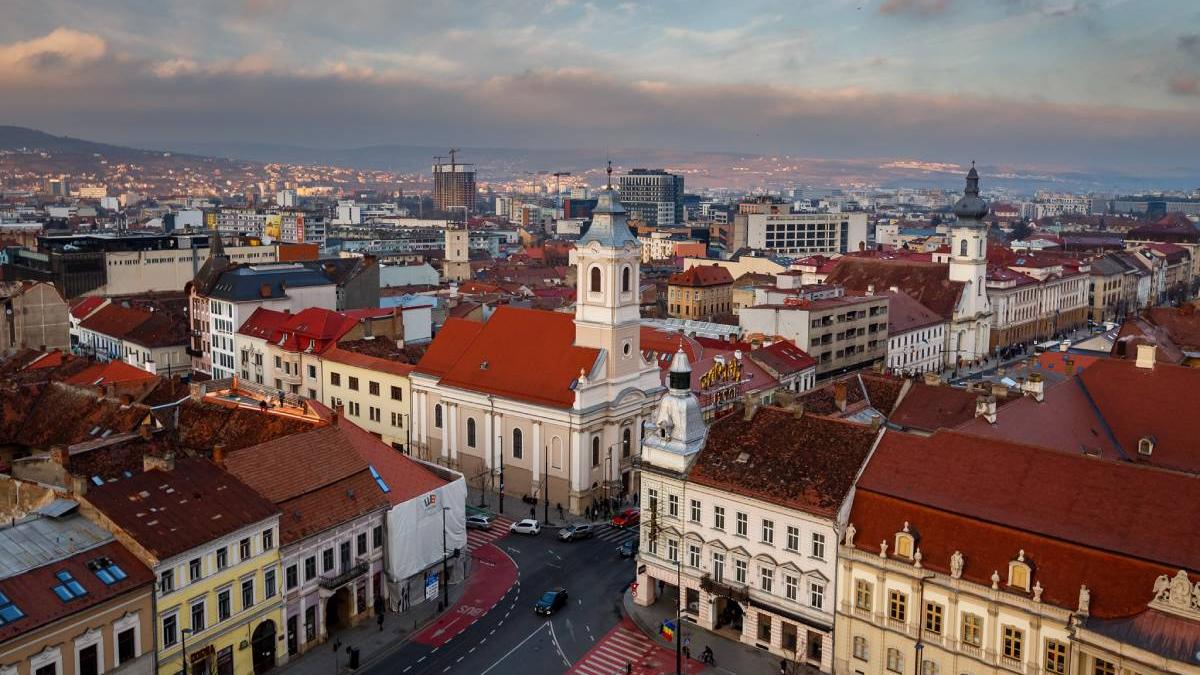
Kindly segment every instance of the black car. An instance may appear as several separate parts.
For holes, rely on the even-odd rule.
[[[621,558],[632,558],[638,553],[638,541],[635,537],[626,541],[616,549]]]
[[[568,595],[566,589],[559,588],[554,590],[548,591],[535,603],[534,609],[537,614],[548,617],[558,610],[566,605]]]

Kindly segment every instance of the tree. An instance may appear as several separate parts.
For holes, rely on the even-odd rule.
[[[1024,240],[1032,234],[1032,229],[1028,222],[1022,220],[1015,223],[1012,229],[1012,240]]]

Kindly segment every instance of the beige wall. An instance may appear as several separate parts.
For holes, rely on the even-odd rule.
[[[182,290],[208,258],[209,248],[197,249],[116,252],[105,254],[107,285],[99,290],[108,295],[122,295],[157,291]],[[273,262],[277,260],[277,246],[235,246],[224,249],[233,263],[253,263]]]
[[[321,365],[324,395],[323,402],[332,406],[337,402],[343,403],[347,417],[360,427],[380,437],[383,441],[396,447],[407,448],[409,443],[409,435],[412,393],[410,379],[405,376],[324,360]],[[357,392],[349,388],[349,377],[357,377],[359,386]],[[379,383],[379,395],[370,394],[371,382]],[[335,373],[340,377],[340,385],[332,385],[332,377]],[[391,387],[399,387],[399,399],[393,398]],[[378,409],[377,421],[371,419],[371,409]]]
[[[69,306],[53,285],[46,283],[36,283],[23,291],[17,293],[4,303],[6,310],[11,308],[12,316],[5,314],[0,333],[0,349],[5,351],[24,347],[54,349],[66,349],[70,347],[69,322]]]
[[[32,675],[36,667],[58,662],[58,675],[74,675],[79,672],[76,666],[77,650],[97,643],[102,672],[137,673],[152,673],[154,662],[154,620],[152,600],[152,585],[146,585],[113,598],[97,606],[72,614],[36,630],[23,633],[0,646],[0,672],[9,673],[4,667],[16,666],[16,675]],[[132,629],[135,633],[135,659],[116,671],[117,644],[116,640],[118,633]]]
[[[668,314],[672,317],[704,321],[711,320],[714,315],[733,312],[732,295],[732,284],[724,284],[719,286],[695,287],[672,285],[668,286]]]

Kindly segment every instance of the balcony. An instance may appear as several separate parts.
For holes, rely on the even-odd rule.
[[[749,601],[749,591],[747,587],[739,585],[734,585],[715,581],[710,575],[706,574],[701,577],[700,588],[712,595],[729,598],[743,603]]]
[[[336,575],[321,576],[319,580],[319,586],[324,589],[329,590],[335,589],[366,573],[369,568],[369,562],[365,561],[361,561]]]

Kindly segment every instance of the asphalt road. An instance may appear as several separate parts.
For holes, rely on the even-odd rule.
[[[476,675],[530,675],[534,673],[564,673],[621,619],[620,609],[621,593],[635,577],[635,562],[618,557],[616,534],[602,529],[596,538],[575,542],[560,542],[556,530],[547,530],[536,536],[510,535],[493,543],[513,559],[519,571],[516,583],[494,608],[453,639],[438,649],[413,642],[358,671],[375,675],[410,675],[450,673],[470,673]],[[568,588],[569,604],[549,619],[535,615],[532,606],[544,591],[560,586]],[[629,537],[636,536],[636,528],[628,531]]]

